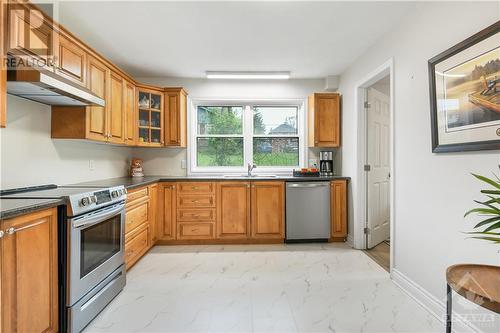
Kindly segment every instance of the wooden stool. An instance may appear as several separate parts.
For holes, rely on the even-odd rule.
[[[500,313],[500,266],[481,265],[473,264],[459,264],[448,267],[446,272],[447,288],[447,307],[446,332],[451,333],[452,309],[452,290],[476,304],[493,312]]]

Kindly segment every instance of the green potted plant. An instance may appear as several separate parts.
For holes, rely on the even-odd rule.
[[[471,214],[475,214],[480,215],[483,219],[473,227],[474,231],[468,232],[470,234],[475,238],[484,240],[499,244],[500,244],[500,178],[495,175],[495,179],[491,179],[477,174],[471,174],[481,181],[489,185],[487,188],[480,191],[488,198],[483,201],[475,200],[475,202],[481,206],[473,209],[472,209],[465,213],[465,217]]]

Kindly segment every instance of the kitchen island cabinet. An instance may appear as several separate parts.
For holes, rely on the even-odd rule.
[[[12,332],[49,333],[58,331],[58,252],[57,229],[57,208],[51,208],[1,221],[0,243],[1,309],[1,332]]]

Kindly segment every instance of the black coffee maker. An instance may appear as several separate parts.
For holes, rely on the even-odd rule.
[[[319,156],[320,158],[320,175],[323,176],[332,176],[334,175],[333,170],[333,152],[331,151],[321,151]]]

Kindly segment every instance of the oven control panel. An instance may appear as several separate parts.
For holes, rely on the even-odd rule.
[[[101,190],[90,192],[86,192],[70,196],[69,198],[71,211],[71,215],[75,216],[80,214],[86,212],[117,202],[125,200],[127,192],[124,186],[118,186],[116,187],[108,188],[104,188]]]

